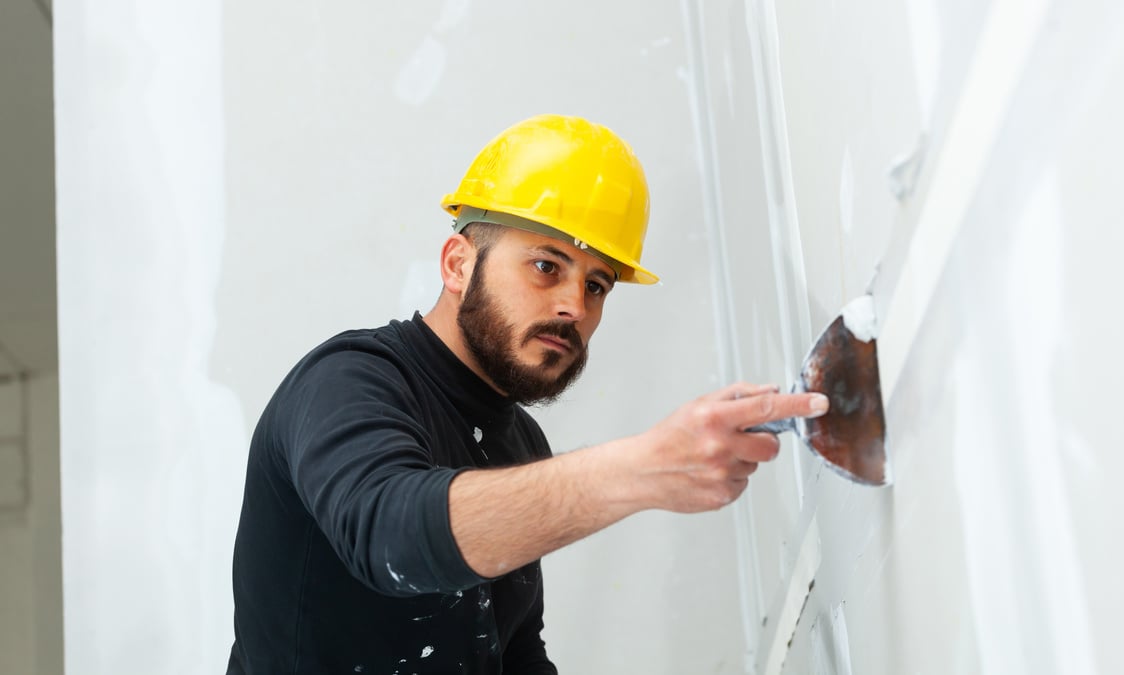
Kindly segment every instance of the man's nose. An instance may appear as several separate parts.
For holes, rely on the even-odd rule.
[[[578,322],[585,318],[586,314],[585,291],[585,283],[583,279],[578,281],[561,284],[557,287],[557,294],[555,299],[557,316],[563,318]]]

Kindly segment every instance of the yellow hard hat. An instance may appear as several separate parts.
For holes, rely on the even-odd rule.
[[[561,237],[609,262],[617,272],[620,281],[653,284],[659,278],[639,264],[649,216],[649,193],[643,169],[629,145],[608,128],[577,117],[557,115],[540,115],[513,125],[488,143],[471,164],[455,193],[444,196],[442,207],[456,218],[457,232],[471,222],[493,222]]]

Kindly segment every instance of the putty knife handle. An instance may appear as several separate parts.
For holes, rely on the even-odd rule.
[[[787,418],[785,419],[777,420],[745,429],[744,431],[748,433],[767,433],[778,434],[787,431],[796,431],[795,422],[796,418]]]

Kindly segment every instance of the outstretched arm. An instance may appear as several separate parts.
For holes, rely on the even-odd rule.
[[[743,432],[750,426],[792,416],[815,417],[827,411],[827,398],[820,394],[778,394],[774,388],[741,383],[716,391],[687,404],[644,433],[517,467],[469,471],[459,474],[449,486],[449,515],[453,536],[467,564],[479,575],[494,578],[587,536],[630,515],[648,508],[688,513],[718,509],[739,497],[759,462],[773,460],[780,445],[775,435]]]

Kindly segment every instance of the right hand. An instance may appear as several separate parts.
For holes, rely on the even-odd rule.
[[[638,469],[651,490],[647,491],[650,507],[686,513],[718,509],[734,501],[746,488],[749,476],[757,469],[759,463],[774,459],[779,451],[779,441],[773,433],[745,433],[747,427],[789,417],[816,417],[827,412],[828,398],[819,393],[779,394],[776,387],[738,383],[703,396],[687,404],[640,436],[647,451],[642,455],[645,465]]]

